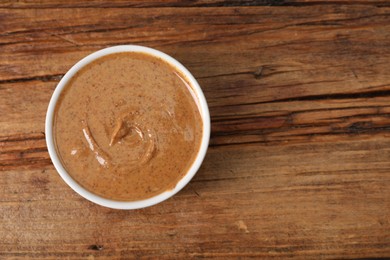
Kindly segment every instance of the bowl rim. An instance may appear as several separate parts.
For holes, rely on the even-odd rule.
[[[45,138],[49,154],[55,168],[64,181],[77,193],[86,199],[99,205],[115,209],[138,209],[151,206],[166,200],[174,195],[186,186],[195,175],[202,163],[206,154],[210,137],[210,118],[209,111],[206,99],[201,88],[196,80],[193,76],[182,64],[172,57],[158,50],[144,46],[134,45],[119,45],[99,50],[90,54],[79,61],[68,70],[57,85],[53,93],[48,106],[45,123]],[[122,52],[135,52],[148,54],[160,58],[181,72],[186,78],[196,95],[203,123],[203,130],[200,148],[196,157],[192,165],[187,172],[172,190],[168,190],[145,200],[129,201],[118,201],[105,198],[95,194],[89,191],[76,182],[66,171],[59,158],[54,144],[53,133],[53,125],[54,113],[57,102],[62,91],[68,82],[77,72],[88,64],[97,59],[107,55]]]

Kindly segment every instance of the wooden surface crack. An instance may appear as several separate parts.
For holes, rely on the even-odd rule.
[[[0,84],[19,83],[21,82],[36,81],[48,82],[53,81],[58,81],[62,78],[63,74],[55,74],[51,75],[35,76],[19,78],[10,79],[0,80]]]

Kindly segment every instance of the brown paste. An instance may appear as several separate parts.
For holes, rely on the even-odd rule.
[[[175,68],[164,61],[149,54],[124,52],[105,56],[90,63],[76,74],[65,87],[56,106],[54,121],[54,133],[57,152],[67,172],[82,186],[91,192],[106,198],[124,201],[131,201],[145,199],[174,188],[179,180],[183,177],[191,166],[199,150],[202,134],[202,121],[194,93],[186,79]]]

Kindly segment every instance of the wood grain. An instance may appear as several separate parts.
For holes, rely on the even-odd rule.
[[[387,1],[226,1],[116,1],[63,1],[51,0],[38,2],[26,1],[2,1],[0,5],[0,187],[0,258],[77,259],[109,258],[126,259],[160,258],[173,259],[202,258],[284,258],[291,257],[311,259],[326,258],[390,258],[390,138],[390,75],[387,68],[390,58],[390,9]],[[118,211],[96,206],[75,194],[56,173],[48,155],[44,138],[45,113],[53,90],[64,73],[76,62],[89,53],[105,47],[120,44],[139,44],[157,48],[175,57],[187,67],[199,81],[209,103],[212,120],[212,134],[209,151],[202,167],[192,182],[182,191],[164,203],[146,209],[131,211]]]
[[[14,8],[18,9],[35,8],[86,8],[128,8],[167,7],[218,7],[247,6],[301,6],[324,5],[340,4],[347,5],[371,5],[379,7],[390,6],[390,3],[386,0],[316,0],[195,0],[191,1],[185,0],[132,0],[134,1],[122,0],[111,1],[103,0],[80,1],[74,0],[65,1],[57,0],[34,1],[28,0],[20,0],[16,1],[10,0],[4,0],[0,3],[0,7],[5,8]]]

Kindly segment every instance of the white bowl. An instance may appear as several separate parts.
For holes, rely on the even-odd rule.
[[[47,110],[45,126],[46,140],[49,154],[56,169],[65,182],[77,193],[90,201],[103,206],[116,209],[138,209],[154,205],[163,201],[171,197],[182,189],[193,177],[199,168],[205,156],[208,147],[210,135],[210,117],[207,103],[203,93],[198,83],[189,71],[183,65],[173,58],[162,52],[151,48],[134,45],[122,45],[107,48],[100,50],[89,55],[78,62],[67,72],[58,84],[52,96]],[[196,94],[198,101],[199,107],[203,122],[203,133],[200,148],[196,158],[192,165],[186,174],[177,184],[175,188],[164,192],[148,199],[136,201],[117,201],[104,198],[93,193],[84,188],[75,181],[68,173],[63,166],[57,154],[53,138],[53,120],[55,107],[61,92],[72,77],[82,68],[96,59],[106,55],[120,52],[133,52],[144,53],[161,58],[173,66],[183,74],[189,82]]]

